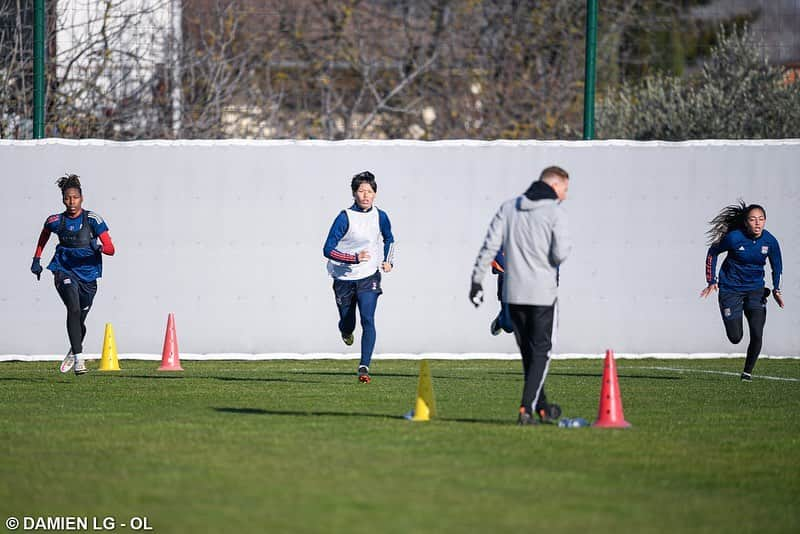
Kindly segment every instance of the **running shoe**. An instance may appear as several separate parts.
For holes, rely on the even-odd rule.
[[[534,425],[538,425],[539,421],[532,416],[531,414],[526,411],[524,407],[520,407],[518,418],[517,425],[522,426]]]
[[[358,367],[358,379],[360,383],[371,383],[371,378],[369,374],[369,370],[368,366],[362,365]]]
[[[71,349],[69,351],[63,360],[60,367],[60,373],[67,373],[72,369],[75,364],[75,357]]]
[[[75,360],[74,369],[74,373],[77,375],[81,375],[87,373],[87,370],[84,359],[77,359]]]
[[[539,418],[540,422],[545,423],[555,423],[558,418],[560,417],[562,412],[560,406],[556,404],[548,404],[543,408],[542,408],[537,411]]]

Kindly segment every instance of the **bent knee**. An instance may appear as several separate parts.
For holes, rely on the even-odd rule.
[[[743,333],[736,332],[734,333],[728,332],[727,335],[728,338],[731,343],[736,344],[740,343],[743,337]]]

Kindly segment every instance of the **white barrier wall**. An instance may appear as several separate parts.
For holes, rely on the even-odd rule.
[[[543,167],[554,163],[567,169],[572,177],[567,207],[574,243],[573,254],[563,266],[557,353],[646,352],[744,352],[745,344],[734,348],[725,338],[716,300],[697,298],[704,285],[705,230],[714,213],[740,198],[767,207],[767,228],[778,237],[783,249],[785,310],[770,303],[763,352],[772,355],[800,355],[800,216],[800,141],[653,143],[613,142],[153,142],[119,143],[49,140],[22,142],[0,141],[0,164],[4,189],[0,306],[0,354],[61,354],[66,351],[65,311],[47,272],[38,283],[28,268],[44,218],[63,209],[55,179],[67,171],[81,175],[86,207],[106,218],[118,253],[105,261],[105,271],[89,320],[85,352],[100,352],[104,323],[113,324],[120,353],[160,353],[168,311],[175,312],[180,350],[189,353],[352,353],[342,344],[336,326],[337,314],[321,248],[335,214],[352,202],[348,183],[355,172],[368,169],[376,174],[379,188],[376,204],[389,213],[399,249],[395,271],[385,276],[377,316],[377,353],[464,352],[516,353],[512,336],[489,336],[489,323],[497,311],[492,274],[485,279],[487,301],[478,311],[468,302],[469,275],[489,221],[501,202],[524,191]],[[58,239],[53,235],[44,253],[45,266]]]

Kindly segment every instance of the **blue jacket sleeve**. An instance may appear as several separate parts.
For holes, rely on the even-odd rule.
[[[505,259],[503,247],[501,246],[500,250],[497,253],[492,263],[492,274],[503,274],[505,269]]]
[[[351,254],[341,252],[335,249],[339,242],[347,232],[349,228],[349,224],[347,216],[345,212],[341,211],[335,219],[330,229],[323,248],[323,254],[326,258],[345,263],[358,263],[358,256]]]
[[[705,263],[705,273],[706,281],[708,285],[716,284],[718,282],[717,275],[717,258],[719,254],[727,250],[729,239],[729,233],[719,242],[711,245],[708,250]]]
[[[780,290],[782,271],[782,257],[779,245],[777,239],[774,239],[773,246],[770,247],[768,257],[771,266],[773,290]]]
[[[383,210],[379,210],[379,221],[380,231],[382,235],[384,244],[384,261],[394,265],[394,237],[391,228],[391,223],[387,214]]]

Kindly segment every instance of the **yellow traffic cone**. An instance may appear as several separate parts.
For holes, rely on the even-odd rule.
[[[413,421],[428,421],[436,415],[435,400],[433,391],[431,374],[429,364],[427,360],[422,360],[420,366],[420,370],[415,407],[410,413],[406,415],[406,418]]]
[[[120,371],[116,343],[114,337],[112,324],[108,323],[105,326],[104,342],[103,344],[101,360],[99,368],[100,371]]]

